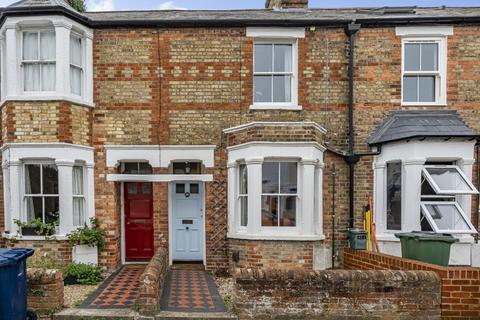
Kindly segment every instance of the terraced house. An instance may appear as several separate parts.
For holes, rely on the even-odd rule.
[[[393,234],[401,231],[426,230],[454,234],[460,241],[452,246],[450,265],[471,266],[474,261],[478,226],[478,156],[477,133],[480,128],[480,8],[417,7],[328,10],[309,8],[307,0],[269,0],[263,10],[205,11],[136,11],[79,13],[61,0],[23,0],[1,10],[1,103],[2,201],[0,218],[1,246],[33,246],[40,252],[57,251],[66,262],[72,259],[66,235],[95,216],[107,235],[107,244],[99,254],[99,263],[110,270],[122,264],[149,260],[157,247],[168,248],[169,261],[202,261],[209,271],[230,270],[235,267],[320,270],[342,265],[342,251],[346,244],[348,227],[363,225],[362,209],[372,197],[380,251],[400,257],[400,242]],[[60,221],[55,239],[18,234],[18,221],[27,222],[37,218],[45,222]]]

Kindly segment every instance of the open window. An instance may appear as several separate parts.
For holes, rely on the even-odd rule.
[[[422,202],[421,207],[422,213],[436,233],[440,233],[473,234],[478,233],[465,215],[465,214],[457,202],[445,202],[439,201],[437,202]]]
[[[467,217],[457,201],[457,196],[464,195],[477,194],[478,192],[472,183],[457,165],[443,164],[437,164],[435,165],[427,165],[423,168],[421,213],[421,218],[422,230],[432,230],[438,233],[473,234],[477,232]]]

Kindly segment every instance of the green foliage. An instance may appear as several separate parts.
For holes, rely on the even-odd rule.
[[[86,245],[92,247],[98,247],[99,251],[104,247],[105,243],[105,232],[99,227],[96,219],[92,218],[91,217],[90,222],[91,227],[86,225],[77,229],[71,234],[67,235],[69,242],[72,246],[79,245]]]
[[[77,263],[70,263],[67,267],[65,271],[65,277],[70,276],[74,277],[78,283],[86,285],[92,285],[102,281],[103,279],[101,268],[97,266],[87,264]]]
[[[65,271],[66,265],[61,262],[61,257],[60,259],[56,251],[41,255],[36,254],[27,260],[27,268],[37,268],[46,270],[53,269],[59,270],[63,272]]]
[[[23,222],[17,219],[14,220],[14,222],[18,227],[23,228],[33,228],[36,230],[36,234],[39,235],[44,236],[48,236],[55,233],[55,228],[59,225],[59,221],[58,218],[55,222],[51,223],[44,223],[40,218],[36,218],[30,222]]]
[[[86,10],[86,5],[84,0],[68,0],[69,5],[73,8],[79,12],[85,12]]]

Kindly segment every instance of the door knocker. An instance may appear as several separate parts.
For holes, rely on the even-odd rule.
[[[185,195],[186,198],[189,198],[190,197],[190,193],[188,192],[186,192]]]

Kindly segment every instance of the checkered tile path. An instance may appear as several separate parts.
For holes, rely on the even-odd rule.
[[[140,278],[146,266],[131,265],[122,267],[120,270],[110,276],[79,308],[102,309],[129,308],[133,305],[138,297],[139,293]]]
[[[162,299],[162,304],[161,309],[167,311],[190,312],[224,312],[225,308],[222,300],[220,296],[213,280],[205,271],[181,270],[172,270],[167,276],[165,287]]]

